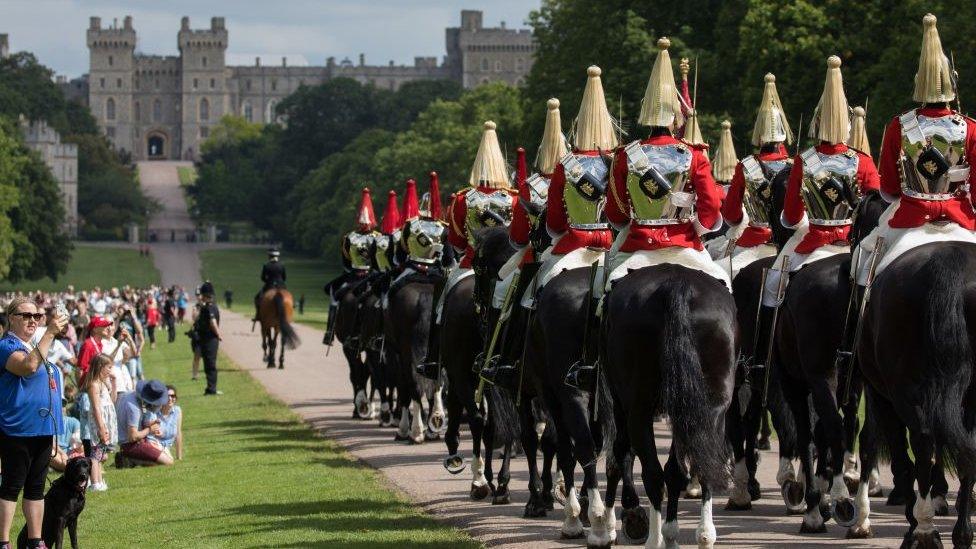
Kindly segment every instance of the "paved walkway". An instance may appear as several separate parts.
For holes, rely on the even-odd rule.
[[[378,427],[375,421],[350,420],[353,404],[347,364],[338,348],[326,357],[321,331],[299,325],[296,329],[303,342],[297,350],[287,353],[285,370],[266,369],[261,359],[259,335],[251,331],[249,319],[225,310],[223,317],[224,342],[221,347],[225,354],[262,383],[271,395],[283,402],[322,433],[338,442],[358,459],[381,472],[391,484],[434,515],[461,527],[491,547],[579,547],[582,540],[557,540],[562,511],[559,507],[547,519],[525,520],[520,517],[527,497],[525,460],[513,459],[512,504],[503,507],[469,500],[470,471],[457,476],[450,475],[439,465],[446,451],[440,440],[416,446],[393,442],[394,429]],[[867,541],[844,540],[845,530],[829,522],[827,534],[798,536],[800,517],[786,517],[774,480],[776,464],[775,453],[766,452],[760,467],[760,482],[764,488],[762,500],[755,502],[753,512],[734,513],[723,510],[725,498],[715,499],[715,519],[720,545],[739,547],[890,547],[898,544],[906,528],[901,508],[884,507],[882,500],[874,499],[872,521],[877,537]],[[182,244],[161,244],[152,246],[164,283],[175,283],[190,287],[199,281],[198,246]],[[693,546],[698,507],[691,501],[681,502],[681,545]],[[166,197],[177,209],[183,198],[165,189],[155,196]],[[952,519],[937,519],[945,540],[951,535]],[[175,168],[160,183],[172,187]],[[470,443],[465,433],[461,449],[469,456]],[[890,475],[884,474],[883,480],[890,488]]]

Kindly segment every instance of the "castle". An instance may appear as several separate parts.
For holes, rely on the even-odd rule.
[[[251,66],[227,66],[228,31],[223,17],[212,17],[209,29],[191,29],[189,17],[183,17],[177,37],[179,56],[159,56],[136,53],[137,37],[131,17],[125,17],[122,26],[102,27],[100,17],[91,17],[86,42],[90,53],[90,73],[80,82],[62,83],[69,95],[82,95],[105,134],[117,148],[130,152],[135,160],[160,159],[196,159],[201,143],[224,115],[235,114],[254,122],[276,122],[275,105],[303,85],[316,85],[336,77],[350,77],[364,84],[394,90],[407,81],[426,79],[451,79],[468,88],[497,80],[520,86],[531,68],[536,47],[529,29],[484,28],[481,11],[463,10],[460,27],[446,29],[446,55],[440,65],[435,57],[416,57],[413,66],[366,65],[363,54],[356,63],[328,58],[325,66],[289,66],[285,57],[279,65],[262,64],[259,57]]]

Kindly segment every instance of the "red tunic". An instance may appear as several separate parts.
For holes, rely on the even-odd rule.
[[[741,161],[736,166],[733,178],[727,195],[723,203],[721,211],[723,218],[731,225],[738,225],[743,220],[743,204],[745,188],[745,181]],[[772,232],[770,228],[749,225],[737,241],[736,246],[746,248],[757,246],[769,242]],[[762,162],[779,161],[788,158],[788,153],[784,145],[780,143],[775,151],[769,152],[763,152],[753,155],[756,159]]]
[[[456,248],[465,250],[459,265],[462,268],[470,268],[474,255],[474,250],[468,241],[468,229],[466,225],[466,218],[467,210],[466,197],[470,189],[456,194],[448,210],[449,227],[448,234],[448,242]],[[475,189],[488,195],[499,190],[492,188],[479,186]],[[505,189],[511,196],[513,212],[518,202],[517,195],[511,190]]]
[[[787,225],[794,226],[802,221],[805,209],[801,194],[803,174],[803,162],[799,155],[794,158],[793,166],[790,173],[784,207],[783,217]],[[851,224],[833,226],[818,225],[811,221],[809,231],[797,247],[796,252],[800,254],[808,254],[825,245],[836,243],[848,244],[848,236]],[[871,157],[850,147],[858,156],[858,167],[856,177],[857,184],[862,194],[880,189],[879,174]],[[817,152],[829,155],[847,152],[849,148],[846,144],[834,144],[822,143],[816,146]]]
[[[704,250],[702,242],[693,222],[686,222],[655,226],[631,226],[627,239],[622,245],[619,251],[627,253],[642,250],[654,250],[675,246]],[[700,148],[689,146],[692,152],[692,157],[686,191],[689,187],[697,194],[695,207],[699,222],[706,230],[715,227],[721,220],[720,208],[721,202],[721,191],[713,178],[709,161]],[[608,199],[605,212],[610,222],[617,226],[629,224],[631,217],[630,199],[626,184],[628,173],[627,154],[622,147],[616,150]],[[666,135],[651,137],[641,141],[641,145],[662,145],[684,143],[671,136]]]
[[[563,164],[558,162],[551,179],[547,198],[546,221],[547,228],[552,235],[562,234],[562,236],[553,248],[552,253],[558,255],[563,255],[583,247],[607,249],[612,245],[613,236],[609,228],[601,229],[578,229],[570,227],[570,222],[564,200],[564,195],[566,183],[565,170]],[[598,156],[600,151],[586,151],[574,150],[573,154],[584,156]]]
[[[900,205],[889,223],[892,228],[916,228],[930,221],[945,220],[952,221],[969,230],[976,230],[976,217],[971,200],[964,191],[958,191],[953,199],[945,201],[931,201],[905,196],[901,194],[900,160],[902,141],[902,133],[899,117],[894,117],[885,130],[879,162],[881,182],[881,189],[884,193],[893,197],[901,197]],[[965,145],[967,162],[972,166],[976,160],[976,122],[964,116],[967,127]],[[928,117],[950,116],[956,113],[948,108],[919,108],[915,113]],[[971,170],[968,182],[971,186],[976,180],[976,170]]]

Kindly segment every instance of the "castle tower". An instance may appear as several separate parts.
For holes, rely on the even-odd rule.
[[[132,109],[134,51],[136,44],[136,32],[133,27],[131,16],[126,16],[120,28],[115,20],[109,28],[101,28],[101,17],[91,17],[87,35],[87,44],[90,54],[89,93],[89,106],[99,125],[116,148],[133,151],[135,144],[132,123],[133,116]]]
[[[228,106],[226,84],[225,55],[228,44],[228,35],[223,17],[212,17],[209,30],[191,30],[188,17],[183,17],[178,35],[178,45],[180,54],[182,105],[181,111],[182,129],[180,158],[194,159],[199,155],[200,145],[208,137],[212,127],[218,123],[221,117],[228,113]]]

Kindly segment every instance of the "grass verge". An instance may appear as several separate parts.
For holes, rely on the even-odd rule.
[[[213,281],[220,305],[224,306],[224,291],[232,288],[234,295],[232,310],[250,317],[253,313],[253,297],[261,286],[260,275],[262,266],[267,260],[266,250],[262,249],[226,249],[201,252],[202,277]],[[328,306],[327,297],[322,290],[323,285],[338,274],[338,268],[321,259],[304,257],[285,252],[281,258],[287,270],[287,286],[296,301],[295,321],[320,329],[324,329]],[[298,314],[297,301],[302,294],[306,295],[304,314]]]
[[[14,284],[0,281],[0,292],[41,290],[46,291],[57,291],[65,289],[67,285],[74,285],[78,291],[91,289],[96,286],[103,288],[121,287],[127,284],[136,287],[143,287],[160,282],[160,275],[154,265],[151,257],[141,257],[137,249],[118,248],[90,245],[76,242],[66,273],[56,281],[47,278],[36,281],[24,281]]]
[[[190,381],[190,356],[187,340],[181,335],[175,344],[160,343],[156,350],[146,350],[144,360],[147,375],[176,385],[184,415],[185,459],[168,468],[106,469],[107,493],[91,493],[79,528],[81,545],[89,547],[232,547],[236,548],[297,547],[477,547],[481,546],[461,531],[438,523],[387,488],[379,473],[355,461],[332,441],[319,437],[283,404],[272,399],[254,379],[221,356],[219,385],[225,396],[203,397],[203,381]],[[13,533],[20,531],[20,512]]]

